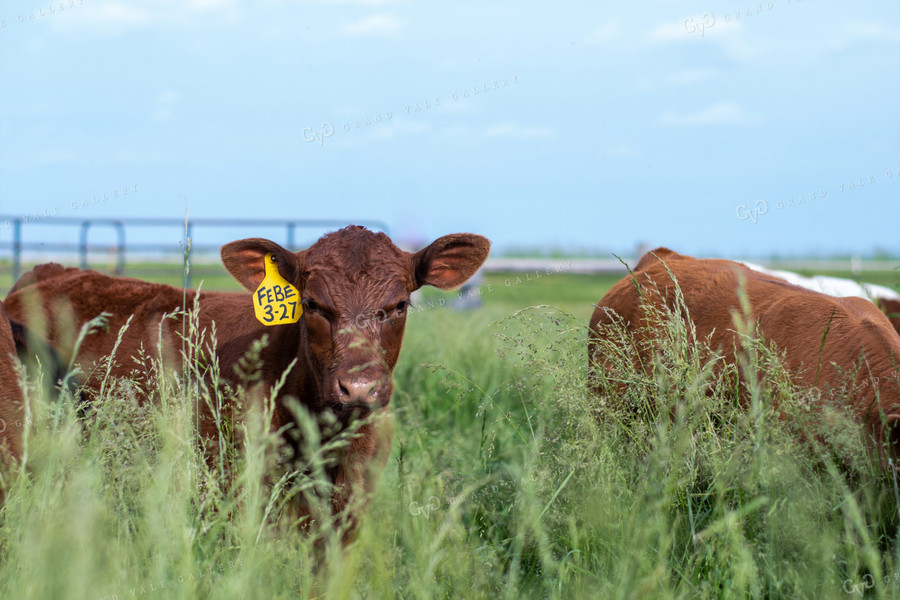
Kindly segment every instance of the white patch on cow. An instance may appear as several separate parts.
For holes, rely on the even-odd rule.
[[[891,288],[875,284],[861,283],[845,279],[827,276],[820,276],[806,277],[792,272],[779,270],[772,270],[753,263],[744,262],[743,264],[754,271],[765,273],[782,279],[794,285],[836,297],[843,297],[852,296],[868,299],[879,298],[900,300],[900,294]]]

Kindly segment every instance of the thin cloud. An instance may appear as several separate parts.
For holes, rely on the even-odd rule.
[[[188,9],[196,12],[215,11],[229,9],[236,5],[236,0],[190,0],[187,4]]]
[[[144,7],[114,2],[110,2],[98,5],[96,9],[77,15],[87,20],[91,20],[96,21],[102,24],[113,26],[144,26],[149,24],[154,20],[151,12]]]
[[[175,114],[175,106],[180,96],[178,92],[173,90],[166,90],[157,94],[155,108],[153,112],[153,119],[159,122],[171,120]]]
[[[638,154],[637,150],[632,146],[627,144],[622,144],[620,145],[606,148],[603,152],[603,156],[610,158],[629,158],[636,157]]]
[[[660,43],[679,42],[690,41],[691,37],[688,31],[682,23],[664,23],[656,26],[652,29],[647,36],[648,41]]]
[[[832,50],[844,50],[858,43],[895,43],[900,42],[900,29],[889,27],[881,23],[870,21],[858,21],[847,24],[845,28],[841,30],[827,40],[828,48]]]
[[[202,21],[196,21],[197,17],[209,18],[216,15],[222,20],[234,22],[238,20],[239,8],[235,0],[157,0],[138,4],[119,0],[94,0],[90,4],[78,5],[67,10],[64,18],[55,18],[52,22],[54,27],[60,30],[97,33],[112,35],[120,35],[127,30],[163,26],[196,26]]]
[[[748,63],[761,59],[771,53],[770,45],[748,42],[745,28],[742,21],[726,20],[721,16],[706,13],[685,18],[678,22],[664,23],[654,26],[645,37],[646,42],[653,46],[668,46],[674,44],[682,45],[687,44],[718,46],[725,55],[741,62]]]
[[[423,135],[431,132],[432,128],[430,123],[424,122],[407,122],[398,120],[390,123],[383,127],[373,127],[368,137],[370,140],[392,140],[403,137],[409,137]]]
[[[781,4],[782,8],[777,12],[764,12],[748,21],[731,19],[725,20],[729,15],[725,13],[709,13],[689,15],[680,21],[661,23],[651,28],[644,38],[651,46],[665,46],[673,44],[706,44],[718,46],[724,55],[744,63],[752,63],[778,56],[781,63],[787,60],[794,63],[807,64],[811,61],[820,60],[835,52],[844,52],[859,46],[871,44],[895,45],[900,43],[900,28],[873,20],[849,20],[838,25],[814,21],[809,26],[810,30],[828,28],[829,35],[813,36],[786,56],[779,48],[788,46],[793,47],[795,31],[782,29],[772,32],[769,27],[765,44],[751,38],[763,30],[763,22],[776,23],[789,16],[800,15],[793,7],[789,11]]]
[[[556,132],[555,128],[541,127],[527,127],[512,123],[501,123],[490,127],[484,131],[484,136],[488,138],[498,138],[524,140],[539,139],[543,139],[555,136]]]
[[[621,23],[618,21],[611,21],[596,29],[586,36],[584,43],[588,45],[595,45],[605,43],[613,40],[619,37],[621,33]]]
[[[673,72],[665,76],[664,80],[668,83],[678,85],[692,85],[714,78],[720,74],[717,70],[710,68],[689,68]]]
[[[76,157],[76,153],[70,150],[66,149],[64,150],[49,150],[38,153],[35,158],[39,163],[50,164],[71,164],[75,163]]]
[[[429,134],[432,130],[431,123],[420,121],[413,122],[398,120],[393,120],[358,129],[351,129],[347,131],[337,128],[333,137],[326,138],[323,145],[330,148],[345,150],[352,150],[364,148],[374,144],[380,144]]]
[[[342,33],[349,37],[391,36],[397,33],[401,27],[400,21],[392,16],[384,14],[377,14],[349,24],[342,29]]]
[[[686,17],[678,22],[661,23],[653,27],[645,38],[653,44],[684,43],[700,40],[707,37],[718,38],[733,37],[742,30],[742,23],[738,21],[727,21],[710,13]]]
[[[697,112],[687,113],[679,113],[672,111],[665,113],[662,118],[662,124],[679,127],[689,127],[715,125],[738,124],[747,123],[749,119],[744,110],[736,103],[722,102]]]
[[[341,4],[348,5],[371,6],[381,6],[395,3],[399,0],[318,0],[316,1],[322,4]]]

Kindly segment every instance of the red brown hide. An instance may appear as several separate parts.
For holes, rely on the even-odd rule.
[[[855,297],[837,298],[792,285],[777,277],[751,270],[737,262],[714,259],[696,259],[661,247],[642,256],[632,275],[617,282],[599,302],[589,322],[593,340],[589,352],[591,368],[600,368],[605,364],[596,341],[609,338],[615,313],[639,342],[649,340],[653,334],[651,311],[666,305],[668,310],[682,312],[676,304],[676,280],[684,298],[684,305],[696,330],[697,339],[710,338],[711,348],[721,353],[727,362],[735,363],[735,349],[742,346],[736,333],[733,315],[741,311],[738,293],[740,275],[750,306],[751,318],[767,342],[773,342],[785,355],[785,366],[800,385],[826,390],[839,388],[858,365],[863,365],[855,383],[855,396],[847,399],[854,414],[863,422],[879,446],[884,442],[882,412],[889,429],[900,421],[900,376],[896,367],[900,359],[900,338],[885,315],[870,301]],[[900,449],[896,439],[889,439],[895,451]],[[652,344],[638,343],[644,353]],[[646,365],[649,356],[640,356]],[[881,394],[876,401],[876,386]]]
[[[393,387],[392,372],[399,357],[411,292],[427,284],[446,290],[458,287],[476,272],[488,255],[490,243],[486,238],[472,234],[445,235],[417,253],[399,250],[386,235],[355,226],[327,234],[306,250],[294,253],[271,241],[257,238],[235,241],[221,248],[222,261],[229,273],[251,293],[256,290],[265,276],[264,259],[270,252],[281,276],[296,287],[302,298],[303,313],[299,323],[265,326],[255,318],[250,293],[201,293],[199,297],[199,329],[211,333],[214,323],[217,337],[215,353],[224,381],[236,386],[241,382],[239,362],[254,341],[268,334],[268,344],[262,351],[261,383],[265,394],[296,359],[276,400],[273,428],[292,428],[296,423],[284,400],[295,397],[312,414],[332,411],[343,425],[374,411],[385,417]],[[132,317],[117,352],[111,375],[146,382],[147,372],[132,359],[142,353],[155,357],[162,317],[195,305],[196,292],[128,278],[114,278],[96,272],[45,264],[22,276],[7,299],[9,314],[35,331],[44,332],[52,347],[68,361],[78,327],[103,312],[111,313],[108,330],[86,336],[76,361],[84,369],[88,394],[98,391],[105,369],[94,369],[95,362],[111,354],[119,329]],[[334,513],[344,509],[355,493],[366,497],[373,489],[390,448],[390,434],[367,423],[328,474],[336,490],[330,499]],[[163,320],[163,360],[168,368],[180,369],[182,317]],[[207,406],[201,406],[200,433],[204,439],[215,439],[217,432]],[[289,434],[284,437],[296,453],[298,441]]]
[[[0,302],[0,463],[6,463],[20,459],[21,452],[21,431],[23,423],[23,397],[19,384],[16,369],[16,349],[9,321],[2,302]]]

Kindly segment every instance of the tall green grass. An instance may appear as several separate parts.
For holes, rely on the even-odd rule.
[[[315,475],[327,455],[311,444],[299,471],[279,470],[276,442],[266,426],[266,400],[253,407],[238,388],[248,415],[209,460],[201,454],[196,436],[197,406],[226,400],[189,377],[163,376],[152,381],[160,402],[138,408],[129,381],[111,382],[90,409],[79,413],[72,399],[28,389],[30,419],[18,425],[27,434],[28,458],[0,510],[0,597],[69,599],[136,598],[795,598],[898,597],[900,590],[896,537],[899,511],[892,482],[865,453],[861,430],[836,410],[824,414],[809,407],[821,399],[795,388],[764,344],[746,358],[764,376],[748,382],[751,402],[744,406],[735,392],[736,372],[712,368],[710,356],[679,322],[666,323],[658,357],[649,369],[636,369],[627,335],[602,350],[617,367],[589,382],[585,320],[550,305],[510,312],[491,306],[478,311],[420,310],[410,315],[391,405],[395,432],[392,454],[353,544],[341,550],[337,522],[323,524],[318,545],[281,509],[294,493],[314,500],[323,481]],[[311,440],[326,423],[302,417]],[[800,433],[817,424],[830,443]]]

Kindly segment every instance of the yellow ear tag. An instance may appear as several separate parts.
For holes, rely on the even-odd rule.
[[[271,253],[267,253],[264,258],[265,270],[265,277],[253,295],[253,301],[255,316],[263,324],[267,326],[294,323],[298,322],[302,314],[302,307],[300,295],[296,288],[282,277],[278,271],[275,259]]]

